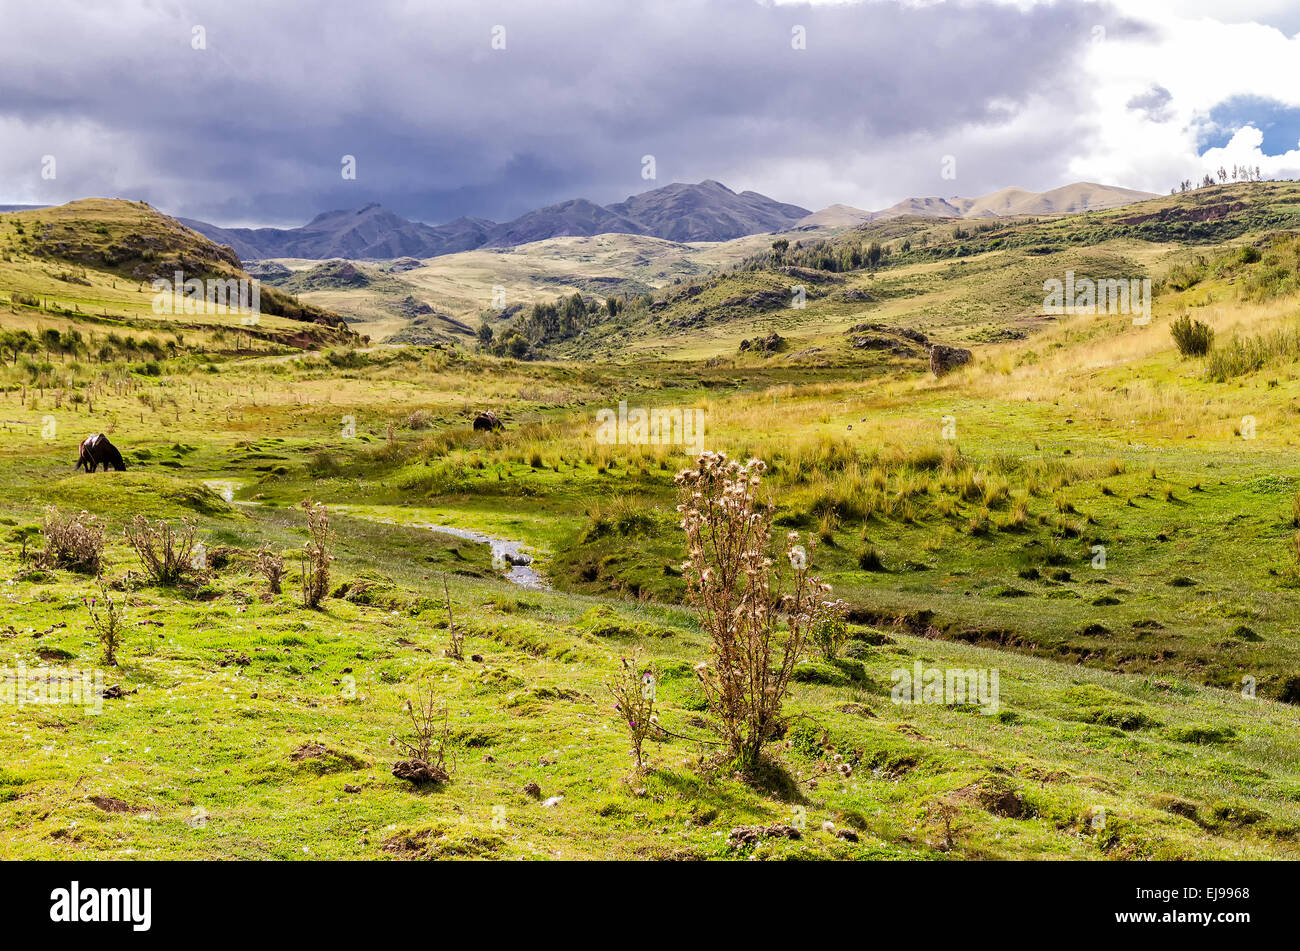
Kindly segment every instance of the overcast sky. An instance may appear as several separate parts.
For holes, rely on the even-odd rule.
[[[436,223],[465,215],[504,220],[549,202],[582,196],[605,204],[666,183],[710,178],[814,209],[838,202],[875,210],[909,196],[975,196],[1012,184],[1039,191],[1081,179],[1164,192],[1180,180],[1235,161],[1260,166],[1267,176],[1300,177],[1300,5],[1291,0],[935,3],[893,2],[758,3],[753,0],[429,0],[172,2],[168,0],[0,0],[0,203],[56,203],[90,195],[142,199],[167,212],[228,225],[299,225],[319,212],[377,201],[407,217]],[[356,179],[342,177],[343,156],[355,156]],[[654,180],[642,177],[646,155],[654,157]]]

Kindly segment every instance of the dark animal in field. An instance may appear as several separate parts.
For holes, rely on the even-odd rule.
[[[126,465],[120,452],[103,433],[89,436],[80,443],[78,460],[74,468],[84,467],[88,473],[93,473],[101,464],[106,470],[110,467],[118,471],[125,471]]]
[[[477,413],[473,421],[473,429],[476,431],[496,431],[504,429],[504,423],[491,411]]]
[[[951,371],[970,362],[974,358],[970,349],[950,347],[936,344],[930,347],[930,368],[936,377],[942,376]]]

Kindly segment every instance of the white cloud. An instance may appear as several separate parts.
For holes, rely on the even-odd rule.
[[[1268,175],[1290,177],[1299,171],[1293,154],[1272,158],[1259,151],[1262,139],[1257,130],[1236,129],[1232,144],[1197,155],[1199,126],[1215,105],[1235,96],[1267,97],[1300,108],[1300,35],[1289,37],[1276,28],[1256,23],[1226,23],[1204,17],[1177,16],[1167,10],[1158,17],[1149,17],[1159,32],[1131,39],[1113,34],[1091,48],[1082,68],[1089,76],[1098,135],[1080,143],[1078,153],[1069,166],[1078,177],[1164,192],[1184,178],[1199,178],[1202,173],[1236,161],[1260,166]],[[1157,86],[1170,94],[1159,113],[1129,107],[1134,98],[1150,93]],[[1130,4],[1136,12],[1146,5]]]
[[[1225,147],[1207,149],[1202,158],[1207,170],[1220,167],[1231,169],[1233,165],[1244,165],[1251,168],[1259,167],[1265,178],[1300,178],[1300,148],[1290,150],[1280,155],[1267,155],[1260,148],[1263,138],[1263,132],[1247,125],[1235,133]]]

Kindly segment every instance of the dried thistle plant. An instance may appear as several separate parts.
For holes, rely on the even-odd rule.
[[[124,528],[124,535],[149,575],[159,584],[174,584],[190,571],[194,570],[195,524],[192,519],[182,519],[178,527],[164,520],[152,523],[143,515],[138,515]]]
[[[44,546],[34,557],[35,563],[41,568],[64,568],[98,575],[103,565],[103,552],[105,545],[105,535],[102,525],[96,516],[83,511],[78,514],[63,514],[55,507],[51,506],[46,509],[42,531]],[[24,554],[26,540],[24,535]]]
[[[935,830],[939,838],[937,842],[932,843],[939,851],[948,852],[954,848],[956,843],[954,835],[953,821],[957,816],[959,811],[955,804],[945,799],[941,799],[931,803],[926,808],[925,818]]]
[[[445,604],[448,617],[448,624],[449,646],[443,651],[446,657],[457,660],[463,660],[464,631],[457,628],[454,619],[447,580],[445,571],[442,578],[444,588]]]
[[[627,726],[631,743],[630,752],[638,772],[644,769],[643,748],[645,739],[657,730],[657,718],[654,709],[658,679],[657,671],[653,664],[642,664],[635,652],[630,662],[626,657],[620,659],[620,667],[616,675],[607,685],[607,689],[615,701],[614,710]]]
[[[88,610],[90,622],[103,651],[103,664],[116,666],[116,653],[121,647],[124,639],[125,623],[125,594],[119,599],[114,597],[99,578],[97,585],[99,593],[95,597],[82,598]]]
[[[284,569],[284,561],[283,556],[264,547],[257,552],[256,570],[267,580],[269,594],[281,594]]]
[[[426,685],[423,695],[414,700],[407,698],[403,703],[403,709],[410,718],[412,727],[409,735],[390,737],[390,745],[400,749],[408,758],[395,764],[392,771],[394,776],[419,784],[425,782],[445,783],[450,781],[454,766],[448,759],[450,744],[449,714],[447,705],[438,705],[433,681],[429,681]]]
[[[808,551],[816,544],[811,537],[805,550],[796,532],[790,532],[778,547],[771,538],[772,507],[758,500],[758,492],[765,463],[755,458],[742,465],[720,453],[705,452],[698,457],[696,468],[679,472],[681,524],[687,539],[688,559],[682,566],[691,600],[710,641],[710,660],[695,667],[706,699],[719,721],[737,769],[748,773],[758,764],[764,744],[779,732],[782,702],[787,695],[794,668],[823,612],[824,596],[831,588],[810,575]]]
[[[330,529],[327,510],[323,503],[304,500],[301,504],[308,517],[308,540],[301,553],[301,590],[304,608],[317,608],[328,592],[330,576],[330,563],[333,559],[331,552],[334,532]]]

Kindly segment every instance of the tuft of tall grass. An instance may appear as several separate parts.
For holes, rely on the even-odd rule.
[[[1205,371],[1208,378],[1216,382],[1224,382],[1230,379],[1256,372],[1268,366],[1294,362],[1300,355],[1300,325],[1274,329],[1244,338],[1234,335],[1226,345],[1215,349],[1208,357]]]
[[[1007,519],[1002,526],[1003,531],[1022,531],[1027,527],[1029,520],[1028,499],[1023,496],[1019,496],[1014,499],[1012,507]]]
[[[829,546],[835,546],[834,532],[838,526],[839,520],[834,509],[831,508],[823,511],[816,530],[819,541]]]
[[[882,572],[886,571],[884,564],[879,551],[873,546],[867,546],[862,549],[858,556],[858,565],[861,570],[871,572]]]

